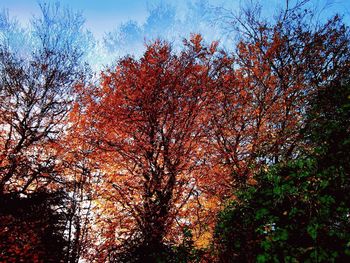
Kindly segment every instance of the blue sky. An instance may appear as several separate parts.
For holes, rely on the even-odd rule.
[[[179,11],[186,1],[192,2],[189,0],[179,0],[175,1],[165,0],[61,0],[60,3],[70,6],[74,9],[83,11],[83,13],[86,19],[86,27],[93,32],[95,36],[100,37],[104,35],[104,32],[110,31],[121,23],[131,19],[141,23],[145,22],[150,7],[162,1],[175,6]],[[27,22],[33,14],[39,14],[38,1],[36,0],[0,0],[0,9],[6,8],[9,9],[10,15],[15,16],[23,23]],[[345,14],[346,16],[350,16],[350,0],[313,0],[312,2],[320,7],[327,6],[327,8],[323,13],[332,14],[339,12]],[[226,5],[230,4],[232,6],[238,5],[242,0],[210,0],[209,3],[215,5]],[[280,3],[285,1],[271,0],[262,0],[263,5],[272,10]],[[49,0],[48,2],[57,2],[57,0]]]
[[[102,35],[104,31],[108,31],[115,27],[120,23],[129,19],[133,19],[142,22],[147,15],[147,2],[142,0],[86,0],[63,0],[59,1],[55,0],[44,1],[47,2],[59,2],[76,10],[81,10],[86,18],[86,25],[95,35],[100,36]],[[9,10],[11,16],[16,16],[20,22],[25,23],[34,15],[39,13],[38,0],[0,0],[0,9],[5,8]]]
[[[44,0],[44,2],[59,2],[63,6],[70,6],[73,10],[82,11],[86,20],[85,27],[92,32],[96,39],[94,47],[89,50],[89,60],[95,69],[105,65],[109,65],[119,57],[131,54],[137,57],[143,54],[146,42],[159,38],[170,41],[174,47],[181,47],[183,38],[188,38],[191,33],[201,33],[207,43],[219,39],[221,46],[227,47],[231,45],[231,36],[223,33],[223,28],[208,21],[207,16],[212,17],[214,8],[207,8],[212,6],[220,7],[224,6],[230,10],[237,11],[241,3],[256,0],[59,0]],[[38,4],[40,0],[0,0],[0,10],[8,9],[10,16],[15,17],[23,25],[27,25],[33,15],[40,15],[40,9]],[[350,25],[350,0],[310,0],[311,4],[321,11],[321,19],[338,13],[343,14],[348,25]],[[264,14],[270,16],[279,8],[284,5],[285,0],[260,0],[263,7]],[[297,0],[289,0],[293,3]]]

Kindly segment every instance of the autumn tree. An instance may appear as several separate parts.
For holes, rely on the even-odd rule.
[[[221,118],[214,117],[217,128],[213,130],[217,140],[226,172],[232,173],[239,189],[235,188],[234,197],[220,214],[216,230],[217,247],[220,262],[317,261],[346,261],[348,257],[347,235],[348,223],[347,215],[349,207],[346,192],[348,188],[347,176],[348,172],[347,157],[348,147],[346,131],[348,127],[348,102],[346,98],[348,93],[347,79],[349,60],[349,47],[348,28],[337,15],[324,23],[312,24],[312,12],[301,8],[304,1],[299,3],[293,8],[289,7],[280,14],[275,22],[258,20],[256,15],[257,9],[246,11],[244,19],[236,16],[241,35],[236,54],[238,78],[233,77],[232,81],[241,89],[248,100],[248,114],[236,114],[228,109],[222,112]],[[223,96],[225,105],[236,105],[239,95],[233,93]],[[247,121],[241,122],[237,121],[243,116]],[[252,175],[255,179],[249,180]]]
[[[41,187],[40,180],[43,186],[53,180],[55,161],[53,143],[62,131],[62,121],[66,116],[70,106],[72,85],[82,77],[81,59],[83,54],[81,47],[82,27],[83,20],[80,15],[75,15],[68,10],[63,11],[57,6],[41,5],[43,17],[33,20],[33,31],[31,35],[36,42],[31,58],[18,56],[19,51],[13,48],[12,43],[8,43],[6,33],[1,44],[1,144],[1,176],[0,187],[2,193],[14,191],[24,193],[31,187]],[[71,15],[72,18],[62,19],[66,15]]]
[[[251,176],[261,167],[274,163],[295,158],[303,147],[301,143],[299,130],[305,125],[305,113],[308,107],[309,97],[318,90],[342,79],[349,64],[349,46],[348,29],[339,16],[335,16],[324,23],[313,22],[313,13],[308,9],[304,8],[305,1],[301,2],[297,1],[294,7],[287,0],[287,7],[276,16],[276,20],[262,18],[259,6],[243,9],[241,17],[230,12],[230,21],[238,35],[237,47],[234,52],[232,66],[233,70],[221,75],[221,80],[217,86],[212,114],[211,125],[209,133],[215,143],[217,162],[224,173],[232,174],[232,186],[245,184],[247,180],[254,184]]]
[[[184,216],[181,211],[191,210],[186,204],[195,197],[195,193],[198,189],[196,176],[201,176],[200,170],[203,162],[203,125],[206,121],[205,110],[207,106],[206,91],[211,70],[209,66],[211,59],[215,61],[216,43],[209,47],[202,46],[201,36],[195,36],[186,45],[186,49],[177,56],[172,52],[169,44],[158,41],[148,46],[144,55],[139,61],[127,56],[119,61],[115,70],[103,72],[100,86],[80,87],[81,99],[75,110],[81,114],[80,125],[89,131],[85,139],[98,149],[95,154],[104,173],[103,182],[99,187],[99,195],[96,201],[103,207],[99,222],[105,221],[100,239],[103,260],[131,260],[136,261],[166,257],[162,253],[168,250],[165,244],[169,244],[179,238],[179,233],[174,231],[176,225],[182,227],[191,223],[191,215]]]
[[[216,228],[216,241],[220,262],[233,262],[238,261],[251,262],[255,261],[264,262],[278,261],[294,262],[299,261],[308,262],[346,262],[350,259],[349,236],[350,225],[349,220],[350,202],[348,193],[350,188],[349,145],[350,86],[347,81],[326,87],[313,95],[307,117],[310,122],[302,131],[303,137],[313,148],[295,160],[285,163],[281,163],[261,172],[257,178],[259,184],[242,189],[237,194],[237,199],[231,202],[220,214],[219,221]]]
[[[72,100],[72,89],[75,83],[84,79],[87,71],[84,62],[85,47],[88,47],[88,35],[83,29],[84,21],[81,14],[73,12],[58,5],[40,4],[42,16],[33,18],[30,28],[21,28],[18,23],[10,18],[7,12],[1,13],[0,44],[0,167],[0,199],[4,202],[9,199],[18,201],[18,206],[31,202],[36,194],[46,192],[48,196],[55,195],[55,191],[65,192],[65,202],[69,202],[69,190],[65,183],[69,180],[62,171],[62,161],[57,150],[59,145],[58,141],[65,132],[65,120],[70,109]],[[23,222],[19,211],[12,213],[19,219],[6,220],[6,207],[0,207],[1,213],[1,229],[14,228],[13,224],[19,224],[28,221],[27,229],[25,224],[19,227],[24,236],[34,231],[40,231],[38,219],[35,214],[41,208],[40,204],[33,204],[33,223],[36,227],[30,228],[30,219],[24,209]],[[45,209],[49,213],[54,205],[62,205],[63,201],[47,202],[44,197],[42,206],[47,205]],[[43,219],[41,228],[46,228],[51,221]],[[21,258],[26,250],[18,249],[17,260]],[[28,239],[27,247],[31,245]],[[68,213],[68,209],[61,212]],[[30,255],[23,255],[28,259]]]

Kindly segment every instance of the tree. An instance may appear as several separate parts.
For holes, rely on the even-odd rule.
[[[233,56],[232,70],[221,75],[221,79],[212,97],[215,97],[209,131],[209,135],[213,140],[218,153],[214,155],[223,173],[230,173],[232,177],[232,185],[237,186],[247,183],[261,166],[286,160],[296,158],[303,147],[300,132],[301,128],[305,125],[305,114],[308,108],[309,97],[320,89],[343,78],[346,73],[349,62],[349,45],[348,30],[339,17],[335,16],[325,23],[312,24],[312,11],[304,10],[301,3],[297,2],[295,7],[288,7],[279,13],[276,20],[265,20],[260,17],[260,8],[252,8],[245,10],[242,16],[233,16],[236,27],[239,37],[237,47]]]
[[[69,195],[71,190],[67,183],[70,175],[65,174],[62,159],[60,155],[60,140],[67,130],[67,118],[72,104],[73,88],[75,84],[86,79],[88,73],[84,58],[89,38],[83,27],[84,21],[80,13],[75,13],[58,5],[40,4],[42,17],[33,18],[31,27],[24,29],[15,21],[10,19],[7,12],[3,12],[0,17],[0,123],[0,199],[4,202],[12,195],[11,204],[17,204],[18,211],[9,211],[6,207],[0,206],[1,219],[10,217],[13,221],[18,223],[19,232],[23,231],[23,236],[32,234],[38,238],[38,244],[45,244],[44,235],[35,233],[40,223],[43,229],[55,228],[55,222],[45,218],[56,217],[55,206],[62,201],[47,202],[45,195],[52,196],[63,191],[66,195],[60,194],[56,196],[64,197],[67,209],[62,209],[59,217],[67,220],[65,224],[69,224],[70,217],[66,215],[72,212],[69,208]],[[47,215],[42,220],[38,219],[36,214],[42,208]],[[1,242],[1,251],[7,255],[4,251],[13,249],[7,246],[6,242]],[[28,204],[33,214],[31,219],[26,208],[21,208],[23,204]],[[32,250],[37,246],[27,240],[26,249]],[[18,260],[24,260],[23,254],[9,254]],[[38,193],[44,193],[42,203],[35,199]],[[4,231],[8,239],[14,238],[14,233]],[[58,240],[64,239],[63,232],[60,227]],[[15,260],[8,256],[7,261]],[[61,243],[56,249],[62,248]],[[34,229],[29,229],[32,223]],[[40,245],[40,249],[47,249]],[[14,241],[8,244],[15,245]],[[38,255],[43,252],[38,250]]]
[[[220,215],[216,230],[216,238],[218,251],[222,262],[241,261],[278,262],[282,261],[291,262],[346,262],[350,259],[349,235],[350,225],[349,220],[350,202],[348,193],[350,189],[349,172],[349,129],[350,105],[349,101],[350,87],[347,82],[326,87],[318,92],[312,99],[312,106],[308,113],[308,124],[303,132],[305,140],[313,146],[313,150],[307,152],[296,160],[286,163],[282,163],[260,173],[257,177],[257,186],[248,187],[237,193],[237,199],[231,202]]]
[[[6,36],[0,47],[0,60],[1,80],[0,85],[1,139],[0,193],[16,191],[24,193],[32,187],[36,188],[45,185],[59,179],[55,170],[55,160],[56,160],[54,143],[63,130],[63,121],[69,111],[71,100],[71,90],[74,83],[81,80],[83,76],[82,58],[83,52],[80,46],[80,39],[84,34],[82,30],[83,20],[79,14],[75,14],[68,10],[61,10],[59,6],[41,5],[43,18],[33,19],[33,31],[31,35],[36,43],[31,57],[18,57],[12,47],[12,43],[8,44]]]
[[[192,222],[180,213],[185,210],[188,202],[194,199],[194,194],[197,190],[195,173],[200,175],[202,150],[201,141],[203,137],[202,127],[206,117],[204,111],[206,107],[206,84],[211,72],[207,62],[215,56],[215,45],[210,49],[202,46],[200,36],[195,36],[187,44],[187,48],[178,56],[173,54],[169,45],[158,41],[148,46],[144,56],[139,60],[127,57],[119,61],[115,70],[102,73],[101,86],[81,87],[82,98],[76,107],[77,114],[81,114],[80,125],[89,131],[85,139],[98,149],[95,154],[104,174],[103,181],[98,190],[103,214],[98,221],[110,221],[101,233],[103,241],[102,248],[111,261],[119,259],[126,246],[128,251],[134,251],[130,258],[135,261],[153,258],[167,250],[165,243],[175,242],[179,235],[174,233],[175,223],[182,227]]]
[[[222,98],[215,112],[212,131],[216,139],[219,156],[224,171],[233,174],[234,186],[239,186],[234,192],[233,198],[220,214],[215,236],[221,262],[241,261],[252,262],[289,261],[318,261],[348,260],[348,248],[346,243],[348,228],[347,214],[349,209],[347,197],[347,141],[346,137],[348,109],[346,105],[347,87],[343,82],[348,73],[349,53],[348,29],[337,15],[324,23],[312,24],[312,12],[300,9],[303,3],[298,2],[294,8],[288,8],[280,13],[275,22],[259,19],[257,14],[260,9],[246,10],[243,17],[236,17],[241,36],[236,54],[237,66],[236,74],[229,78],[232,84],[223,87],[218,98]],[[236,91],[230,87],[240,87]]]

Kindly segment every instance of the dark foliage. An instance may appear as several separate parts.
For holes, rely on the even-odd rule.
[[[205,251],[195,248],[191,231],[186,228],[183,231],[184,238],[182,243],[177,245],[173,244],[165,244],[161,242],[155,242],[147,238],[141,238],[137,239],[124,243],[122,247],[110,250],[112,251],[109,254],[110,258],[108,260],[112,262],[145,263],[143,262],[172,263],[199,262],[204,258]]]
[[[45,258],[45,262],[62,262],[64,257],[64,251],[67,244],[64,237],[65,223],[65,215],[62,210],[63,201],[63,197],[61,192],[50,193],[46,192],[37,192],[24,197],[14,194],[6,194],[0,196],[0,258],[2,262],[42,262]]]

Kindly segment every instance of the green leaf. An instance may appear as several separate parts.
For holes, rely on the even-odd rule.
[[[310,235],[313,240],[315,240],[317,237],[317,230],[318,226],[317,224],[315,225],[310,225],[307,227],[307,231],[309,235]]]
[[[262,208],[260,209],[256,212],[255,219],[259,220],[266,216],[269,212],[266,208]]]
[[[268,256],[265,254],[259,254],[257,257],[257,262],[259,263],[263,263],[268,261]]]

